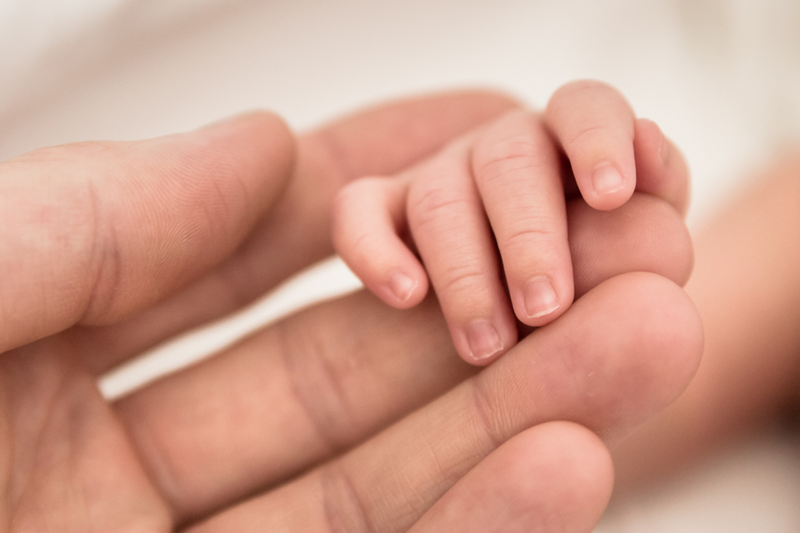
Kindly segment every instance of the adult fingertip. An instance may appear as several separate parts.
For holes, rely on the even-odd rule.
[[[219,138],[246,135],[251,140],[269,149],[267,153],[272,152],[280,153],[283,158],[293,161],[295,154],[295,141],[293,133],[283,118],[272,112],[264,110],[254,110],[222,119],[200,127],[189,134]]]
[[[645,272],[632,272],[615,277],[603,283],[590,294],[596,297],[606,298],[609,311],[617,317],[613,327],[626,332],[624,343],[630,354],[636,350],[638,361],[628,360],[628,373],[637,376],[637,383],[630,385],[630,402],[635,402],[634,397],[640,394],[639,405],[621,409],[626,419],[624,423],[608,419],[605,426],[592,427],[601,433],[606,443],[618,443],[637,427],[675,401],[687,387],[698,368],[703,350],[704,336],[701,318],[694,304],[683,289],[671,281],[659,275]]]
[[[540,424],[521,432],[504,443],[460,480],[433,506],[411,530],[415,533],[438,531],[457,531],[467,533],[493,531],[554,531],[589,532],[594,528],[602,515],[610,497],[614,475],[610,454],[600,439],[587,428],[571,422],[555,421]]]
[[[552,421],[535,426],[513,437],[475,469],[475,474],[491,476],[479,487],[475,487],[477,499],[484,500],[479,512],[490,515],[485,520],[500,526],[502,531],[515,530],[522,525],[527,532],[533,524],[539,525],[535,530],[589,532],[597,525],[610,499],[613,487],[614,473],[610,452],[599,437],[584,426],[569,421]],[[503,514],[490,516],[503,508]],[[475,528],[475,532],[490,529]],[[470,482],[479,476],[471,475]]]
[[[203,136],[215,142],[230,143],[246,151],[245,157],[251,157],[254,164],[261,167],[261,173],[255,175],[254,185],[272,191],[266,198],[273,199],[284,189],[275,187],[274,179],[280,179],[287,183],[296,158],[296,138],[286,122],[278,115],[270,111],[258,110],[233,116],[205,126],[192,133]],[[242,153],[236,155],[242,158]]]
[[[546,497],[557,503],[549,509],[559,509],[571,517],[571,531],[591,531],[599,521],[611,497],[614,480],[614,468],[610,452],[604,443],[594,432],[579,424],[567,421],[553,421],[539,425],[516,437],[508,443],[519,447],[518,453],[522,454],[525,449],[538,448],[539,459],[527,459],[529,472],[533,474],[538,471],[539,476],[546,479],[548,473],[554,479],[561,479],[566,482],[549,485],[562,490]],[[516,491],[522,496],[524,492],[524,485]],[[531,483],[520,478],[519,484]],[[541,498],[546,490],[543,486]],[[515,440],[523,441],[517,444]]]

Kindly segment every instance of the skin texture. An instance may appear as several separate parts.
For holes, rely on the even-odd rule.
[[[679,287],[691,267],[691,247],[679,214],[659,200],[644,196],[603,215],[579,203],[572,205],[575,271],[587,273],[576,284],[584,295],[557,321],[532,333],[495,365],[479,373],[454,354],[437,303],[432,298],[412,311],[393,311],[365,292],[317,306],[260,332],[209,361],[168,377],[111,405],[101,398],[94,383],[97,373],[190,326],[229,311],[333,248],[328,238],[331,197],[345,182],[364,173],[393,173],[438,150],[449,139],[509,109],[514,103],[492,94],[459,93],[390,104],[337,122],[295,140],[276,117],[261,113],[238,118],[205,130],[150,141],[63,146],[0,164],[3,186],[2,318],[18,327],[0,329],[0,485],[5,496],[0,507],[0,527],[6,531],[322,531],[434,531],[452,523],[447,506],[469,504],[483,488],[517,487],[529,493],[500,510],[488,496],[484,515],[497,530],[541,523],[545,531],[589,531],[608,498],[612,481],[606,448],[678,397],[696,368],[703,335],[694,308]],[[574,455],[585,458],[583,474],[565,466]],[[665,240],[676,246],[666,259],[658,250]],[[534,451],[563,464],[529,460]],[[48,194],[38,180],[49,180],[59,194]],[[606,254],[606,250],[633,244],[626,253]],[[573,513],[567,508],[578,503],[585,512]]]
[[[331,200],[343,185],[361,175],[397,172],[438,150],[448,140],[515,106],[515,102],[502,95],[468,91],[400,101],[365,110],[303,135],[290,152],[281,152],[283,157],[294,155],[294,166],[290,175],[271,185],[283,191],[269,212],[262,212],[247,238],[232,255],[181,291],[146,309],[140,309],[116,323],[88,329],[72,328],[71,340],[93,372],[97,374],[179,332],[229,313],[254,300],[295,272],[333,253],[330,237],[330,220]],[[277,139],[262,137],[257,146],[245,145],[257,153],[263,164],[272,162],[263,145],[275,143]],[[260,169],[259,180],[263,180],[265,172]]]
[[[572,263],[569,250],[565,201],[577,189],[588,205],[601,210],[617,209],[629,199],[634,189],[661,197],[684,213],[688,175],[682,156],[651,121],[636,118],[624,97],[611,87],[595,81],[571,82],[555,92],[543,115],[519,109],[511,111],[488,124],[457,139],[427,161],[394,177],[366,177],[344,187],[333,204],[333,239],[336,250],[373,293],[394,308],[407,309],[421,302],[431,284],[443,309],[456,350],[468,362],[485,367],[517,342],[516,320],[528,326],[544,326],[570,308],[574,294]],[[615,172],[618,183],[607,182]]]
[[[613,453],[617,467],[619,496],[681,470],[736,437],[763,426],[798,408],[800,368],[800,209],[800,160],[795,152],[779,155],[771,165],[761,170],[751,186],[712,219],[696,237],[696,267],[687,288],[702,317],[706,333],[703,359],[697,375],[684,395],[672,406],[647,424]]]
[[[561,528],[566,531],[590,531],[604,510],[598,504],[608,495],[592,493],[590,489],[602,491],[610,488],[592,481],[598,479],[609,480],[613,478],[608,451],[596,435],[579,425],[567,422],[551,422],[536,426],[512,438],[458,482],[456,486],[434,505],[409,531],[442,531],[523,533]],[[574,490],[581,486],[585,490]]]

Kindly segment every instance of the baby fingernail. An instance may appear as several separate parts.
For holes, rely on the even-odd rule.
[[[593,186],[596,193],[602,195],[609,194],[618,191],[624,187],[624,181],[622,176],[618,170],[610,163],[602,163],[595,168],[592,177]]]
[[[407,301],[411,296],[418,284],[419,283],[407,275],[401,272],[393,272],[388,279],[388,284],[390,289],[397,299],[403,302]]]
[[[541,276],[528,281],[524,287],[524,300],[525,310],[528,318],[536,318],[548,315],[560,307],[557,295],[552,284],[548,278]]]
[[[477,320],[470,323],[466,330],[466,334],[471,356],[476,361],[488,358],[502,350],[504,346],[499,334],[492,324],[484,320]]]

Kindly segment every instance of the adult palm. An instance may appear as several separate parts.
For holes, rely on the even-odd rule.
[[[222,355],[111,404],[100,397],[95,376],[169,336],[239,307],[299,268],[331,252],[326,229],[330,199],[341,184],[361,174],[392,173],[425,157],[448,139],[510,107],[508,100],[484,94],[460,94],[410,101],[369,111],[309,134],[296,143],[275,117],[258,113],[187,134],[136,143],[92,143],[41,150],[1,164],[2,250],[0,254],[2,421],[3,526],[9,531],[264,531],[424,531],[528,528],[590,530],[607,500],[612,478],[607,449],[593,431],[612,441],[666,405],[684,387],[695,366],[701,336],[695,313],[680,289],[659,275],[622,273],[648,269],[683,283],[688,272],[690,249],[677,213],[655,199],[639,197],[618,213],[601,215],[575,203],[570,213],[577,293],[586,293],[559,322],[536,331],[499,362],[478,374],[456,358],[433,299],[413,312],[390,311],[364,293],[311,309],[260,333]],[[665,261],[663,247],[674,253]]]

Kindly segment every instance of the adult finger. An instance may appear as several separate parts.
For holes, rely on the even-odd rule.
[[[549,101],[544,114],[545,121],[568,157],[578,186],[583,197],[589,205],[597,209],[609,210],[620,206],[630,197],[636,187],[636,166],[633,147],[634,133],[634,114],[629,104],[621,94],[610,86],[596,81],[583,80],[566,84],[557,90]]]
[[[448,390],[474,372],[455,355],[438,306],[430,300],[409,311],[390,310],[365,292],[306,310],[275,325],[242,342],[228,352],[155,383],[118,402],[117,408],[151,473],[180,518],[197,517],[289,477],[348,448]],[[634,269],[672,276],[676,282],[684,282],[691,260],[689,235],[674,209],[648,195],[635,195],[625,206],[612,212],[599,212],[583,204],[573,208],[581,223],[571,228],[576,275],[588,278],[575,283],[580,295],[603,280]],[[662,256],[663,246],[675,254],[672,259]]]
[[[620,494],[632,494],[644,485],[674,474],[722,446],[784,416],[799,392],[800,360],[800,188],[800,158],[797,153],[786,153],[760,171],[748,186],[695,235],[697,264],[687,289],[702,317],[706,335],[702,364],[687,391],[663,413],[646,424],[614,452],[621,476]]]
[[[239,531],[406,531],[455,483],[504,442],[528,428],[553,420],[572,420],[591,429],[613,443],[674,400],[686,386],[697,366],[702,346],[702,331],[697,314],[685,293],[673,283],[653,274],[631,273],[608,280],[574,303],[569,313],[547,327],[538,329],[493,365],[336,460],[313,470],[296,480],[211,517],[190,532]]]
[[[613,468],[608,450],[596,435],[582,426],[567,422],[547,422],[524,431],[500,446],[461,479],[410,529],[409,533],[452,531],[467,533],[505,532],[590,532],[596,526],[608,502],[613,482]]]
[[[3,301],[0,310],[0,352],[62,330],[76,324],[109,324],[160,300],[219,263],[237,247],[283,188],[293,158],[293,139],[283,123],[276,116],[260,112],[189,133],[132,143],[83,143],[39,150],[0,164],[0,286]]]
[[[263,218],[248,239],[231,258],[211,273],[174,297],[122,323],[110,327],[73,331],[71,339],[89,367],[99,373],[163,340],[189,328],[229,313],[250,302],[293,273],[333,252],[330,236],[330,215],[332,199],[344,184],[360,176],[393,174],[435,152],[451,139],[514,107],[516,103],[503,96],[487,92],[473,91],[439,94],[385,104],[342,119],[302,136],[299,140],[296,169],[285,190],[267,217]]]
[[[573,275],[567,235],[567,222],[559,156],[550,136],[537,118],[525,111],[516,111],[506,115],[486,128],[473,151],[473,166],[476,182],[502,258],[509,293],[517,319],[530,326],[541,326],[561,315],[571,304],[573,297]]]

